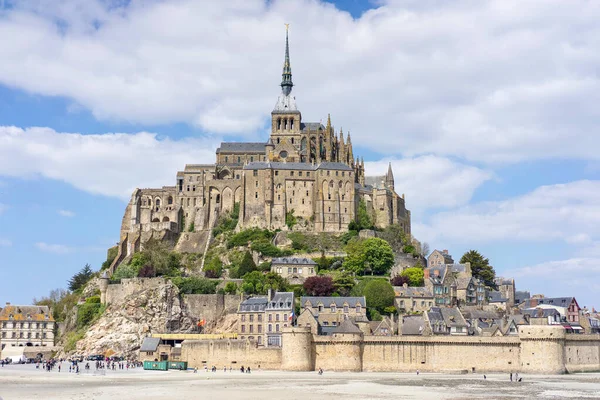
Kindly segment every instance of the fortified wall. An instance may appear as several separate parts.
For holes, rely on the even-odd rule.
[[[360,333],[334,334],[330,336],[313,336],[308,327],[294,327],[284,330],[281,348],[259,348],[254,341],[242,340],[184,341],[182,348],[182,360],[188,361],[190,367],[243,365],[255,368],[301,371],[313,371],[319,368],[334,371],[379,371],[412,372],[419,370],[425,372],[459,371],[492,372],[513,372],[555,374],[578,372],[600,371],[600,335],[565,335],[563,327],[543,326],[523,326],[518,337],[398,336],[394,337],[364,336]]]

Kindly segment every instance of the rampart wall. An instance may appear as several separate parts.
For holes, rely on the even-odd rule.
[[[215,365],[219,367],[232,365],[248,365],[255,368],[260,364],[263,369],[307,371],[321,368],[332,371],[348,371],[447,372],[467,371],[472,372],[516,372],[549,374],[579,372],[600,371],[600,335],[565,335],[563,327],[535,326],[523,327],[518,337],[399,336],[394,337],[364,336],[360,333],[325,336],[315,336],[298,328],[289,328],[283,332],[282,348],[260,348],[253,341],[242,340],[184,341],[182,359],[187,361],[193,366]]]

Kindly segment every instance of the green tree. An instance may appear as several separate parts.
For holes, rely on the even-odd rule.
[[[489,265],[489,259],[484,257],[482,254],[475,250],[469,250],[461,256],[460,263],[463,264],[469,262],[471,265],[472,276],[479,279],[484,282],[487,287],[493,288],[497,287],[494,281],[495,277],[495,271],[492,266]]]
[[[414,267],[408,268],[403,271],[400,276],[406,278],[408,281],[408,285],[411,286],[422,287],[424,284],[424,274],[423,269],[417,266],[418,267]]]
[[[294,208],[286,213],[285,222],[287,226],[290,230],[296,225],[298,221],[294,214]]]
[[[254,261],[250,252],[246,251],[240,264],[237,270],[237,276],[241,278],[245,276],[245,275],[249,273],[257,270],[257,267]]]
[[[368,211],[366,205],[365,201],[361,199],[359,202],[357,214],[356,219],[356,226],[357,230],[366,229],[373,229],[373,222],[371,216]]]
[[[264,285],[263,287],[265,294],[268,289],[271,289],[277,291],[286,291],[288,286],[288,282],[278,274],[274,272],[268,272],[264,277]]]
[[[181,294],[214,294],[216,290],[216,286],[218,285],[218,281],[214,281],[209,279],[196,277],[189,277],[185,278],[179,277],[175,277],[170,280],[179,288]]]
[[[378,238],[370,238],[362,240],[351,240],[346,247],[347,256],[343,264],[345,269],[362,275],[368,269],[374,274],[379,275],[383,275],[388,273],[394,263],[394,255],[391,247],[386,241]]]
[[[265,275],[258,271],[254,271],[244,275],[243,279],[242,288],[243,292],[247,294],[262,294],[266,291],[264,290],[265,286]]]
[[[223,264],[221,260],[218,256],[214,256],[209,261],[205,263],[204,270],[205,276],[208,278],[220,278],[222,274],[223,270]]]
[[[364,290],[364,295],[366,299],[367,307],[374,309],[381,313],[385,313],[386,308],[394,305],[395,292],[394,292],[393,288],[389,282],[385,280],[372,280],[367,283]]]
[[[83,288],[87,282],[91,279],[94,273],[91,268],[90,264],[86,264],[82,269],[71,278],[68,282],[69,289],[73,292]]]
[[[238,285],[234,282],[228,282],[225,286],[224,288],[224,292],[227,294],[236,294],[238,289]]]
[[[338,273],[334,274],[333,275],[334,284],[335,288],[335,293],[337,293],[341,296],[349,296],[352,290],[355,285],[355,280],[353,276],[349,272],[345,271],[334,271]]]

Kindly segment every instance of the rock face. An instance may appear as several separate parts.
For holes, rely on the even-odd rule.
[[[194,332],[195,324],[185,308],[184,303],[180,300],[178,288],[168,281],[156,287],[145,289],[126,296],[123,301],[116,304],[109,304],[103,315],[86,333],[83,339],[77,343],[76,353],[85,355],[110,353],[131,358],[137,358],[137,353],[144,337],[152,333],[160,333],[177,332],[181,333]]]

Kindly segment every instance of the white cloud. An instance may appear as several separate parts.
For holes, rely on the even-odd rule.
[[[505,271],[511,276],[515,277],[520,288],[526,288],[533,293],[541,293],[550,297],[575,296],[580,306],[598,307],[600,304],[596,294],[600,292],[600,266],[596,258],[578,257],[563,260],[551,261]]]
[[[11,247],[12,245],[12,241],[8,240],[9,239],[1,238],[0,236],[0,247]]]
[[[73,251],[74,249],[68,246],[59,244],[50,244],[43,242],[39,242],[35,243],[35,245],[38,249],[44,252],[52,253],[56,254],[60,254],[60,255],[69,253]]]
[[[45,1],[20,1],[0,16],[0,36],[12,38],[1,42],[0,83],[38,94],[69,97],[101,118],[152,124],[181,121],[196,125],[210,132],[254,134],[263,127],[276,99],[283,55],[283,22],[291,22],[291,59],[298,104],[306,120],[318,121],[331,112],[334,123],[352,129],[354,143],[391,155],[439,154],[486,162],[507,162],[545,158],[570,158],[599,160],[597,127],[600,80],[598,76],[600,33],[600,4],[584,0],[523,2],[519,0],[381,1],[381,6],[355,19],[328,3],[310,0],[240,0],[216,2],[185,0],[174,2],[122,2],[123,6],[102,0],[64,0],[50,7]]]
[[[76,214],[74,212],[67,210],[57,210],[58,214],[64,217],[66,217],[70,218],[75,216]]]
[[[40,176],[64,181],[83,191],[128,199],[135,187],[161,187],[165,185],[174,185],[176,172],[184,167],[185,163],[214,162],[214,150],[217,141],[203,139],[188,139],[176,141],[166,138],[162,139],[151,133],[87,135],[71,133],[60,133],[48,128],[30,128],[25,130],[14,127],[0,127],[0,175],[25,178]]]
[[[481,203],[462,207],[450,212],[443,212],[433,215],[427,224],[416,224],[412,227],[417,237],[432,242],[442,239],[462,243],[482,243],[514,241],[544,242],[561,241],[572,244],[586,244],[600,240],[600,181],[583,180],[574,182],[540,187],[527,194],[503,201]]]
[[[389,163],[391,161],[395,182],[395,190],[400,194],[406,194],[407,207],[414,213],[419,213],[428,208],[461,206],[469,202],[475,190],[483,183],[493,177],[492,173],[478,168],[458,163],[446,158],[429,155],[398,160],[384,160],[372,162],[365,162],[366,175],[384,175],[387,171]]]

